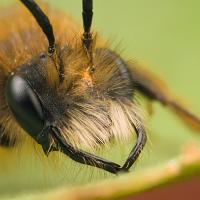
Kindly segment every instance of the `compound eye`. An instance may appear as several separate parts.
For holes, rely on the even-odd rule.
[[[28,82],[18,75],[11,75],[8,79],[7,83],[6,84],[6,89],[5,93],[7,102],[9,107],[20,126],[32,136],[37,141],[38,141],[38,137],[45,125],[45,122],[44,115],[40,101],[38,97],[31,87],[30,86]]]

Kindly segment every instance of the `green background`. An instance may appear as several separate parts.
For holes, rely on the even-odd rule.
[[[200,69],[200,26],[199,24],[200,14],[199,10],[200,4],[199,0],[169,0],[165,1],[155,0],[125,0],[121,1],[111,0],[94,0],[94,11],[93,28],[99,32],[104,38],[109,39],[113,42],[111,49],[119,44],[119,49],[123,51],[122,56],[129,59],[135,59],[140,61],[146,65],[152,71],[158,74],[162,79],[166,81],[175,95],[183,97],[193,110],[200,116],[200,93],[199,95],[200,81],[199,77]],[[12,194],[50,189],[65,184],[69,186],[76,184],[84,184],[91,181],[96,181],[103,178],[115,178],[107,174],[90,168],[85,168],[68,160],[63,157],[63,161],[59,163],[57,168],[57,163],[49,164],[47,158],[44,165],[40,156],[32,157],[23,155],[18,161],[16,165],[7,167],[4,165],[3,171],[1,166],[4,161],[0,157],[0,195]],[[179,154],[188,144],[200,141],[198,134],[194,134],[185,126],[170,112],[157,103],[153,103],[154,112],[153,116],[147,118],[148,133],[149,141],[141,157],[134,167],[132,173],[137,173],[145,168],[163,163]],[[63,10],[69,13],[73,16],[81,23],[81,0],[48,0],[53,8]],[[131,144],[112,148],[102,153],[108,158],[117,161],[121,163],[130,150]],[[0,2],[4,5],[14,1],[1,0]]]

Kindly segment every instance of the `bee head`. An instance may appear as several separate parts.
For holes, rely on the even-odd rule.
[[[5,92],[6,101],[10,111],[20,127],[24,129],[35,141],[41,145],[46,155],[52,151],[61,151],[76,161],[82,163],[99,167],[116,174],[121,166],[80,150],[80,147],[94,147],[92,151],[109,143],[112,139],[120,141],[128,139],[133,130],[141,132],[138,128],[142,120],[136,105],[132,100],[134,91],[134,82],[126,64],[116,53],[101,45],[95,45],[90,29],[92,18],[92,0],[83,0],[83,23],[84,31],[82,39],[77,38],[76,42],[63,43],[63,41],[55,41],[52,27],[48,19],[34,1],[24,0],[20,0],[31,12],[47,37],[49,44],[47,52],[40,53],[16,68],[16,69],[8,78],[6,83]]]
[[[7,103],[14,117],[20,126],[40,144],[42,145],[45,152],[50,151],[50,145],[56,141],[52,134],[51,127],[56,127],[63,136],[66,141],[76,146],[82,144],[86,146],[96,146],[107,143],[115,135],[122,135],[120,131],[115,129],[118,122],[114,115],[117,106],[123,111],[122,105],[125,98],[131,105],[133,90],[131,77],[125,64],[118,55],[104,47],[95,47],[95,42],[99,43],[97,37],[94,41],[90,30],[92,15],[92,1],[83,1],[83,21],[84,33],[82,38],[71,44],[63,44],[60,40],[56,46],[52,27],[48,19],[34,1],[29,1],[21,0],[32,13],[45,34],[49,42],[49,47],[47,52],[41,53],[22,65],[18,66],[16,71],[11,74],[6,83],[6,92],[5,92]],[[127,127],[125,132],[129,132]]]

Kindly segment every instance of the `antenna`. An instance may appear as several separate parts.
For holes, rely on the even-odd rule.
[[[93,0],[82,0],[82,11],[83,25],[84,31],[83,35],[83,39],[82,39],[84,47],[85,47],[86,51],[90,58],[90,62],[92,62],[92,57],[91,44],[93,39],[92,37],[92,33],[90,31],[92,22],[93,12]]]
[[[48,40],[49,43],[48,52],[50,56],[54,53],[55,49],[55,39],[52,26],[48,18],[40,8],[35,2],[34,0],[20,0],[28,9],[32,14],[36,20],[39,25],[46,36]]]

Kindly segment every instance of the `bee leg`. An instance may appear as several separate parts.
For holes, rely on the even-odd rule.
[[[149,99],[158,101],[165,106],[167,106],[189,127],[199,132],[200,130],[200,118],[197,116],[186,107],[179,99],[174,96],[164,82],[161,80],[154,74],[153,73],[143,69],[141,66],[136,63],[132,65],[134,66],[128,66],[129,69],[132,75],[133,79],[135,83],[136,89],[144,95],[148,97]]]
[[[64,141],[58,129],[54,127],[51,128],[51,129],[53,133],[51,134],[54,136],[54,140],[55,142],[57,147],[51,150],[54,151],[61,151],[75,161],[80,163],[96,167],[102,169],[111,173],[116,174],[120,171],[120,165],[117,164],[106,160],[97,156],[91,154],[81,150],[77,149],[76,149],[72,146]]]
[[[135,130],[137,135],[137,139],[136,143],[130,153],[124,165],[122,166],[121,171],[128,171],[129,169],[134,163],[137,159],[146,143],[147,138],[146,133],[146,132],[143,125],[141,124],[136,124],[138,125],[134,125]]]

